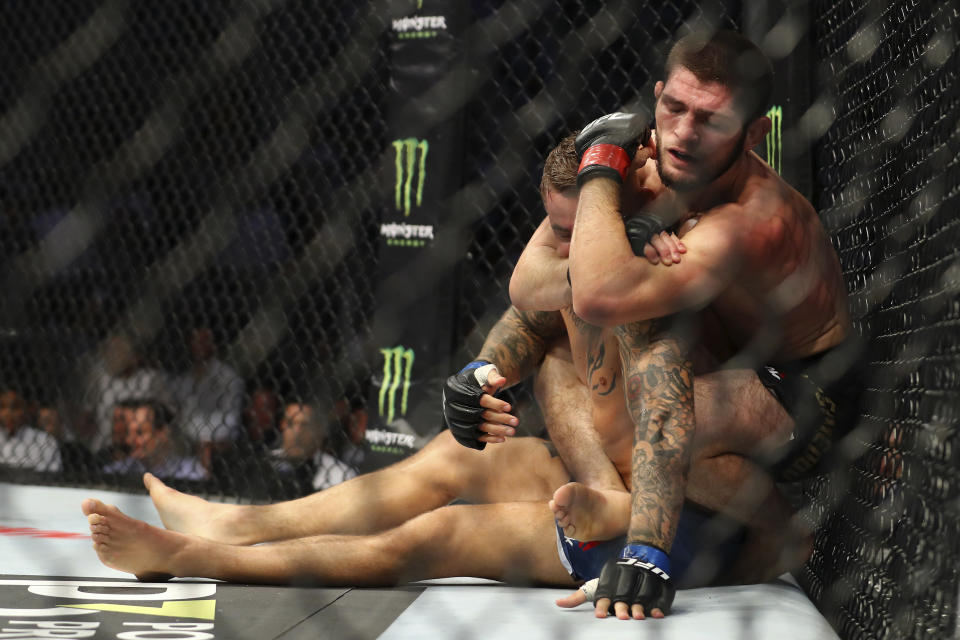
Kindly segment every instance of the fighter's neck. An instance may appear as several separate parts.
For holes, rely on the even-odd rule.
[[[685,204],[691,212],[700,213],[721,205],[739,201],[750,173],[751,160],[747,151],[721,175],[701,189],[685,193],[676,193],[676,197]]]

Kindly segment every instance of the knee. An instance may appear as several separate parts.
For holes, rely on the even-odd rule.
[[[474,451],[458,443],[449,430],[444,430],[437,435],[430,443],[425,451],[435,458],[438,463],[447,464],[459,463],[464,453]]]
[[[449,430],[443,430],[422,451],[418,466],[423,472],[420,477],[436,490],[448,494],[450,500],[457,497],[464,477],[470,475],[471,470],[475,469],[479,459],[485,453],[470,449],[458,443],[452,435]]]
[[[430,578],[438,561],[444,554],[444,540],[451,535],[456,522],[449,507],[442,507],[412,519],[397,527],[372,536],[369,543],[376,558],[382,559],[382,569],[392,583],[398,584]]]

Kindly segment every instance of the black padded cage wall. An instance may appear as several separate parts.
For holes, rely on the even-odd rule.
[[[11,463],[0,469],[2,479],[138,490],[136,477],[106,471],[79,432],[89,414],[90,379],[118,336],[140,357],[139,367],[174,377],[190,369],[193,329],[208,329],[220,360],[233,368],[242,387],[232,422],[212,426],[239,430],[205,454],[206,477],[173,483],[207,495],[262,501],[293,497],[315,489],[317,468],[272,463],[271,452],[282,444],[277,427],[285,402],[311,402],[323,413],[329,452],[349,461],[351,415],[367,415],[367,448],[390,452],[394,438],[426,439],[442,427],[437,415],[408,433],[391,434],[370,385],[402,389],[403,379],[386,380],[373,325],[382,307],[382,218],[393,209],[395,149],[386,116],[392,104],[390,42],[398,37],[394,21],[417,13],[418,2],[310,2],[302,0],[128,2],[121,0],[11,2],[0,21],[0,271],[5,299],[0,308],[0,383],[24,400],[18,418],[39,424],[52,408],[61,420],[58,469]],[[858,330],[870,342],[866,405],[834,471],[805,484],[803,514],[817,529],[815,554],[797,577],[843,638],[948,637],[956,630],[958,531],[958,273],[958,9],[953,4],[902,0],[893,3],[691,2],[471,1],[460,34],[465,62],[447,75],[459,96],[433,108],[459,117],[463,168],[445,203],[455,210],[458,239],[433,267],[450,271],[457,285],[442,369],[452,371],[472,358],[508,302],[506,287],[514,262],[543,215],[537,188],[544,156],[563,134],[611,110],[652,110],[654,86],[671,40],[692,28],[744,27],[777,64],[811,71],[778,83],[779,128],[761,153],[812,199],[839,250]],[[521,385],[509,397],[522,408],[527,433],[541,429],[528,385]],[[264,433],[252,437],[253,406],[261,391],[272,395]],[[430,24],[403,37],[432,37]]]

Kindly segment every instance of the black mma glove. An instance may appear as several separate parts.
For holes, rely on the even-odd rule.
[[[587,125],[575,139],[575,150],[580,161],[578,177],[578,187],[594,177],[609,177],[621,183],[625,177],[627,169],[640,145],[646,145],[650,137],[650,130],[643,115],[618,112],[603,116]]]
[[[667,228],[667,224],[657,216],[649,213],[645,213],[630,217],[624,220],[626,234],[632,250],[635,256],[644,256],[644,246],[649,243],[653,237]]]
[[[491,368],[495,368],[494,364],[484,361],[474,361],[467,365],[458,373],[447,378],[443,391],[443,413],[445,421],[456,441],[466,447],[481,450],[485,449],[486,443],[477,439],[485,433],[479,430],[479,426],[483,421],[482,414],[485,410],[480,404],[481,396],[485,393],[482,387]]]
[[[651,546],[636,544],[628,544],[624,548],[619,557],[608,560],[601,572],[595,595],[596,600],[607,597],[611,600],[608,610],[613,614],[615,602],[623,602],[630,606],[637,604],[643,605],[644,616],[649,616],[654,609],[660,609],[665,615],[669,613],[675,594],[676,589],[669,575],[669,556],[661,550]]]

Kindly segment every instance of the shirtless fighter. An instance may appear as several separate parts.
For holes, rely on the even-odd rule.
[[[550,225],[573,229],[567,261],[546,243],[530,243],[511,280],[511,297],[518,308],[561,308],[570,300],[568,328],[589,342],[588,355],[620,350],[628,409],[636,429],[632,439],[604,442],[608,456],[614,448],[631,448],[631,504],[628,531],[620,557],[607,562],[598,592],[598,612],[613,600],[617,614],[640,612],[654,602],[669,571],[670,553],[684,496],[753,524],[749,546],[760,547],[785,537],[783,530],[757,536],[766,515],[787,510],[773,480],[795,480],[816,470],[833,444],[855,420],[859,391],[858,342],[853,338],[839,260],[812,206],[751,151],[770,129],[764,113],[769,99],[770,65],[755,46],[737,33],[721,32],[709,37],[689,36],[676,43],[668,58],[664,81],[656,83],[656,131],[652,138],[639,116],[612,114],[589,124],[575,141],[579,167],[575,220]],[[696,221],[678,242],[660,237],[676,250],[670,265],[636,258],[633,251],[669,225]],[[652,398],[650,384],[685,394],[692,372],[696,420],[665,414]],[[683,339],[657,319],[698,312],[702,330],[692,370]],[[583,506],[594,499],[592,492],[566,488],[554,498],[555,511],[561,524],[571,508],[603,513]],[[560,289],[569,281],[573,291],[545,301],[545,292]],[[608,512],[610,522],[623,521],[623,512]],[[644,214],[624,220],[624,215],[640,207]]]
[[[360,478],[302,500],[261,507],[216,505],[172,491],[151,477],[145,479],[168,530],[154,529],[96,501],[85,501],[83,508],[88,517],[98,555],[109,565],[144,576],[158,573],[205,576],[230,580],[286,582],[303,577],[329,584],[389,584],[429,577],[472,575],[500,579],[521,578],[556,585],[575,584],[557,558],[555,545],[556,527],[543,499],[570,478],[567,470],[538,440],[521,452],[525,439],[512,440],[494,452],[475,452],[455,445],[449,434],[441,434],[422,452],[388,470]],[[510,428],[509,407],[485,394],[482,431],[498,429],[499,435],[511,435]],[[575,420],[587,403],[576,397],[572,387],[563,391],[571,406],[556,413]],[[503,501],[496,504],[444,506],[459,492],[477,502]],[[475,545],[476,538],[501,541],[499,545]],[[253,547],[245,545],[271,540],[281,542]],[[547,379],[549,358],[540,372]],[[481,359],[495,359],[495,354],[481,353]],[[503,371],[511,382],[516,372]],[[509,460],[510,450],[521,453]]]
[[[324,584],[391,585],[419,579],[465,575],[560,586],[576,586],[557,549],[557,527],[546,500],[572,477],[594,488],[626,495],[622,479],[609,459],[604,466],[588,456],[603,451],[591,428],[583,437],[583,426],[591,426],[590,399],[563,350],[547,351],[556,340],[566,341],[559,313],[522,313],[511,307],[491,331],[478,358],[497,364],[497,371],[486,371],[484,391],[476,400],[482,408],[474,415],[481,442],[506,442],[483,452],[460,447],[448,430],[438,435],[421,451],[394,465],[297,500],[262,506],[216,504],[175,491],[150,474],[143,478],[166,529],[154,528],[94,499],[81,505],[90,525],[96,551],[104,564],[151,580],[169,575],[210,577],[224,580],[288,583],[298,580]],[[526,377],[542,360],[535,386],[539,402],[554,434],[577,433],[572,457],[565,465],[545,440],[513,437],[517,423],[509,405],[491,394]],[[691,511],[687,565],[698,552],[710,557],[730,557],[730,545],[711,545],[698,538],[703,517]],[[711,582],[719,571],[710,571],[678,581],[693,587]],[[579,594],[558,602],[563,605],[579,604]],[[446,506],[456,497],[476,504]],[[590,466],[578,465],[580,459],[589,459]],[[481,539],[497,544],[476,544]]]

